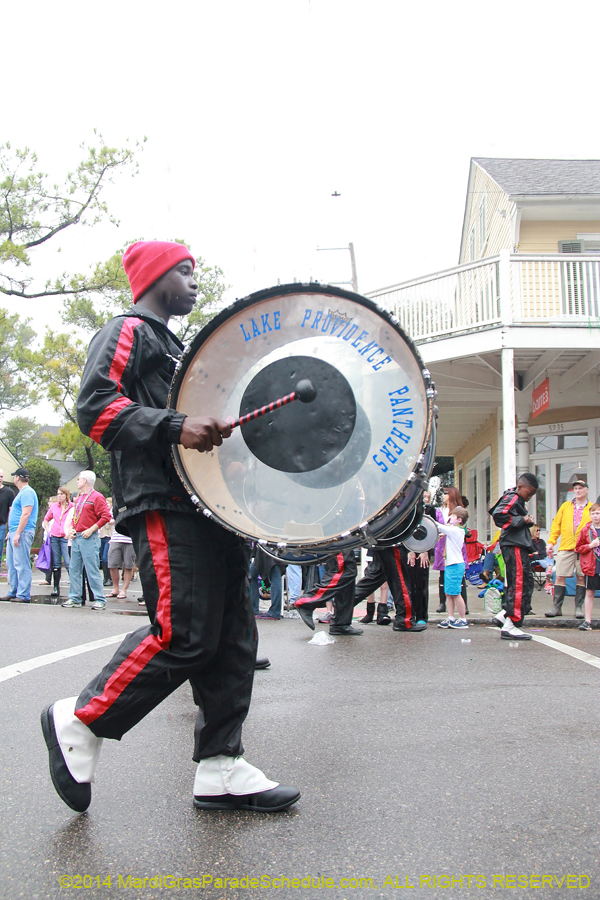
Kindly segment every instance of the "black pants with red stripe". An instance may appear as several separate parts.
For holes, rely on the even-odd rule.
[[[377,550],[374,550],[372,560],[366,567],[363,575],[356,585],[354,605],[356,606],[382,586],[386,581],[386,579]]]
[[[508,615],[516,625],[521,624],[525,615],[531,610],[531,602],[534,585],[534,578],[531,566],[528,550],[519,547],[507,546],[501,546],[505,566],[506,588],[502,605]]]
[[[413,608],[413,615],[417,621],[428,621],[429,579],[429,566],[423,568],[417,555],[414,566],[407,566],[409,578],[409,588],[412,600]]]
[[[396,612],[395,619],[396,625],[409,630],[413,625],[414,615],[410,584],[410,576],[408,570],[408,552],[403,545],[377,550],[388,587],[391,593]]]
[[[324,606],[328,600],[334,603],[334,615],[329,623],[333,625],[350,625],[352,621],[352,616],[355,603],[355,585],[357,573],[357,566],[354,551],[346,551],[329,558],[325,564],[325,572],[322,580],[317,583],[310,591],[296,600],[296,606],[302,605],[305,609],[312,610]]]
[[[401,545],[396,547],[386,548],[377,548],[373,550],[373,563],[366,567],[365,573],[358,583],[356,589],[356,599],[357,603],[372,593],[384,583],[387,582],[394,604],[396,612],[395,618],[398,625],[409,630],[412,626],[415,617],[412,600],[410,567],[408,565],[408,551]]]
[[[76,715],[99,737],[118,739],[189,678],[201,703],[195,730],[194,761],[221,754],[232,756],[242,754],[241,729],[250,705],[257,645],[257,632],[247,586],[247,556],[241,540],[199,514],[152,511],[127,519],[139,566],[140,578],[151,623],[127,636],[104,670],[81,692],[76,704]]]

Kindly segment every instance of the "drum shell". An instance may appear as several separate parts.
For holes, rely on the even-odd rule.
[[[331,297],[348,298],[374,312],[401,336],[415,358],[423,377],[423,392],[426,396],[424,414],[425,426],[421,448],[416,463],[405,484],[373,515],[353,527],[323,539],[278,540],[276,534],[271,538],[234,526],[220,515],[219,511],[205,501],[202,489],[189,478],[178,446],[173,446],[173,459],[183,484],[200,511],[245,538],[260,543],[266,551],[284,561],[302,563],[315,562],[339,551],[387,541],[399,542],[398,534],[405,535],[409,526],[416,527],[415,509],[429,478],[435,458],[434,388],[416,349],[391,315],[365,298],[330,286],[293,284],[266,290],[239,301],[216,316],[194,339],[177,368],[169,396],[169,407],[177,408],[179,392],[190,366],[202,353],[203,346],[219,328],[233,315],[259,306],[265,300],[276,296],[290,294],[325,294]],[[232,409],[232,415],[237,414],[237,409]],[[204,412],[212,412],[208,407]]]

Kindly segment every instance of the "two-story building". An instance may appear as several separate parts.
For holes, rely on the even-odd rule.
[[[371,292],[368,296],[394,313],[417,344],[438,388],[439,421],[437,455],[454,456],[456,485],[470,500],[471,523],[484,541],[492,535],[487,508],[505,488],[515,483],[517,471],[535,471],[541,483],[535,502],[535,516],[544,533],[576,477],[588,478],[592,500],[600,493],[600,160],[552,160],[472,158],[471,162],[458,267]]]

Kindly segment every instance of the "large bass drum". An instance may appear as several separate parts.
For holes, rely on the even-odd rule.
[[[169,406],[188,415],[208,415],[223,419],[240,417],[294,391],[299,381],[310,379],[317,393],[313,402],[293,402],[235,428],[231,437],[208,454],[173,445],[174,462],[183,483],[200,511],[247,539],[257,541],[271,554],[288,562],[313,562],[341,549],[399,542],[416,528],[420,519],[420,498],[433,467],[435,451],[434,386],[417,350],[394,317],[364,297],[338,288],[311,283],[279,286],[250,295],[218,314],[194,338],[177,368],[169,395]]]

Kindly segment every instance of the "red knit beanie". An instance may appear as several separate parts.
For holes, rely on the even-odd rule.
[[[123,256],[123,265],[129,281],[133,295],[134,304],[150,286],[168,271],[183,260],[190,260],[195,268],[196,260],[186,246],[178,243],[157,241],[139,241],[128,247]]]

